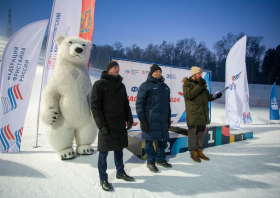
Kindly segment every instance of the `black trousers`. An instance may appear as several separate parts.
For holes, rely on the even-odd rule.
[[[108,174],[106,173],[107,167],[107,160],[108,152],[99,152],[98,164],[99,176],[101,181],[109,180],[108,179]],[[124,169],[123,158],[123,149],[118,150],[114,151],[114,157],[115,165],[117,170],[117,174],[123,174],[125,173]]]
[[[205,134],[206,125],[198,125],[196,126],[192,126],[188,127],[188,147],[189,151],[194,150],[202,149],[203,145],[203,138]]]

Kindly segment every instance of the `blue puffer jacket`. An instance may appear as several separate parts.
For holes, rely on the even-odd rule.
[[[169,140],[168,123],[168,118],[171,118],[170,101],[170,90],[168,86],[164,82],[164,78],[162,77],[159,79],[153,78],[149,73],[147,80],[143,83],[142,83],[140,87],[137,95],[136,108],[137,115],[140,120],[146,118],[149,124],[149,132],[142,132],[142,140]]]

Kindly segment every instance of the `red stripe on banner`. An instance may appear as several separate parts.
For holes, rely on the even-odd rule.
[[[15,140],[15,138],[11,132],[9,128],[9,124],[7,127],[9,135],[10,135],[13,140]]]
[[[133,122],[132,126],[137,126],[138,122],[134,123]]]
[[[22,136],[23,126],[20,130],[20,136]]]
[[[16,97],[16,99],[20,99],[19,98],[15,89],[16,88],[16,84],[14,87],[13,85],[13,90]]]
[[[22,96],[18,87],[19,85],[18,83],[16,87],[16,88],[18,92],[20,99],[23,100]]]
[[[83,0],[82,2],[81,19],[80,24],[79,37],[80,37],[86,40],[92,41],[92,37],[94,28],[94,16],[95,4],[95,0]],[[88,69],[89,67],[89,60],[88,62]]]
[[[6,126],[4,127],[4,131],[6,135],[6,137],[10,140],[11,139],[7,132],[6,128],[8,127]]]

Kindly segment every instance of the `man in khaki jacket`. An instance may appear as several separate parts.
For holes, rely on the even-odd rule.
[[[209,158],[204,155],[202,151],[203,142],[203,138],[205,133],[206,125],[210,124],[209,115],[208,101],[212,101],[222,96],[221,92],[215,99],[209,92],[207,88],[206,81],[202,77],[202,70],[198,67],[193,66],[191,69],[191,77],[187,78],[186,76],[183,80],[184,84],[183,89],[184,96],[186,109],[188,130],[188,148],[191,153],[191,157],[194,161],[199,163],[201,162],[200,158],[204,160],[209,160]]]

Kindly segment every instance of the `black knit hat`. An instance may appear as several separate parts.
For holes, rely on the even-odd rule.
[[[108,72],[111,68],[115,66],[119,66],[119,64],[115,61],[109,61],[106,65],[106,71]]]
[[[159,70],[163,71],[162,70],[157,64],[153,64],[150,68],[150,73],[148,74],[152,75],[155,71]]]

